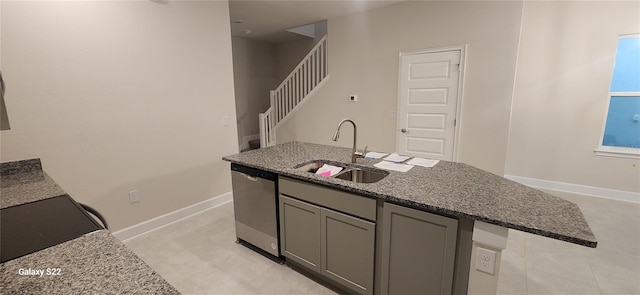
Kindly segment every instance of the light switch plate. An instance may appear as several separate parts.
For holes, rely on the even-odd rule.
[[[139,202],[139,197],[138,190],[131,190],[133,191],[129,191],[129,199],[130,203],[135,203]]]

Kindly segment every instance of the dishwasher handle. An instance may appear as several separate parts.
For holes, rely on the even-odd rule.
[[[273,181],[277,181],[277,174],[258,169],[245,166],[233,163],[231,165],[231,170],[238,173],[242,174],[247,177],[248,180],[255,181],[262,179]]]

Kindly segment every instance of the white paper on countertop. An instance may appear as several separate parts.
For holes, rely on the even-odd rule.
[[[344,169],[342,167],[332,166],[334,165],[323,164],[316,172],[315,174],[326,176],[332,176],[338,173]],[[327,170],[328,171],[331,173],[328,175],[326,175]]]
[[[406,156],[402,156],[397,153],[393,153],[391,154],[385,158],[383,160],[393,162],[400,163],[412,157]]]
[[[414,158],[406,162],[408,164],[418,166],[426,167],[430,168],[435,166],[439,161],[439,160],[430,159],[420,158]]]
[[[406,164],[396,163],[386,161],[382,161],[374,165],[375,167],[387,170],[397,171],[402,172],[406,172],[410,170],[414,166]]]
[[[365,156],[365,158],[376,159],[382,158],[383,157],[389,154],[385,153],[377,152],[368,152]]]

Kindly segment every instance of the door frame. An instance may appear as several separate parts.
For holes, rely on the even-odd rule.
[[[396,114],[395,145],[396,151],[399,151],[399,146],[400,146],[398,133],[400,129],[399,121],[401,117],[399,113],[401,103],[400,99],[401,95],[401,91],[400,87],[401,83],[401,76],[400,72],[402,68],[402,64],[401,60],[403,56],[430,53],[434,53],[450,51],[460,51],[460,63],[458,85],[456,103],[456,113],[455,117],[456,123],[454,127],[453,160],[456,163],[458,159],[458,151],[461,121],[461,112],[463,100],[463,86],[466,67],[466,60],[467,44],[463,45],[456,45],[424,49],[419,50],[401,51],[399,52],[398,63],[398,78],[397,91]]]

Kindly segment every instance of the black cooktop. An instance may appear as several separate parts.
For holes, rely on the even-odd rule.
[[[0,209],[0,259],[2,263],[76,238],[102,228],[82,207],[67,195],[62,195],[56,197]]]

